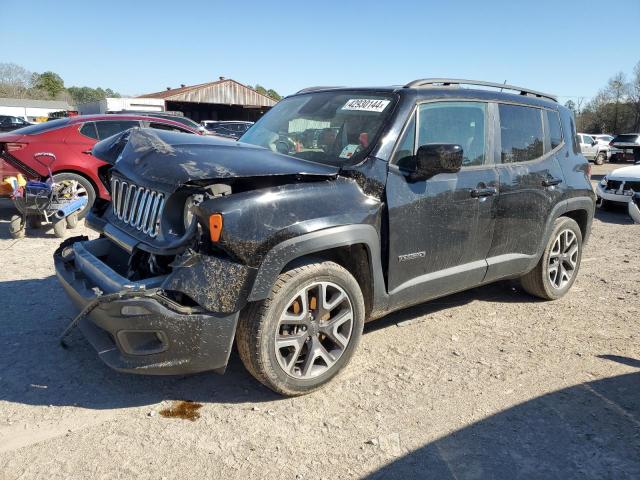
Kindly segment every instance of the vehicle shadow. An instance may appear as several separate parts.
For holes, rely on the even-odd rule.
[[[0,400],[35,405],[78,406],[94,409],[109,409],[154,404],[166,399],[185,399],[202,402],[240,403],[272,401],[282,399],[254,380],[245,370],[236,352],[232,352],[229,366],[224,377],[210,372],[188,376],[141,376],[118,373],[105,366],[77,329],[70,337],[70,349],[66,350],[59,345],[58,337],[76,312],[54,275],[47,278],[0,282],[0,298],[6,299],[0,321]],[[509,288],[509,283],[502,282],[455,295],[401,311],[367,325],[365,332],[371,332],[403,321],[475,300],[507,302],[532,302],[534,298]]]
[[[444,310],[465,305],[475,301],[503,303],[537,303],[543,301],[522,291],[515,281],[500,281],[437,299],[398,311],[366,324],[364,333],[371,332],[407,321],[412,320]]]
[[[627,205],[613,205],[607,210],[600,208],[596,208],[594,217],[602,222],[620,225],[633,225],[634,223],[628,213],[628,209]]]
[[[32,405],[77,406],[92,409],[111,409],[154,404],[164,400],[190,400],[200,402],[235,403],[273,401],[281,398],[253,379],[244,369],[237,355],[233,353],[225,376],[209,373],[187,376],[141,376],[118,373],[105,366],[79,331],[75,330],[69,339],[70,346],[68,350],[61,347],[57,339],[76,312],[54,275],[43,279],[0,282],[0,298],[4,299],[0,316],[0,400]]]
[[[367,477],[369,479],[477,479],[481,478],[502,479],[528,478],[581,479],[640,479],[640,371],[586,383],[541,396],[489,417],[428,444],[385,466]],[[603,354],[600,358],[640,367],[640,360]]]

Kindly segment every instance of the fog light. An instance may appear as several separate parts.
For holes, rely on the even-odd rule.
[[[152,312],[150,312],[146,309],[144,307],[138,306],[123,306],[121,310],[121,314],[124,316],[137,316],[148,315]]]

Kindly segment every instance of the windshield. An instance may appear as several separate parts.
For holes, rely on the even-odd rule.
[[[283,100],[277,104],[242,136],[238,141],[260,146],[295,157],[331,165],[340,165],[349,160],[360,160],[366,155],[380,131],[386,118],[393,109],[394,95],[387,93],[341,92],[323,92],[296,96]]]

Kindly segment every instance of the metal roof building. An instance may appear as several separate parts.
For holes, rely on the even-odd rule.
[[[164,91],[142,95],[138,98],[149,98],[164,99],[166,111],[181,111],[187,116],[197,121],[208,120],[244,120],[255,121],[278,101],[259,93],[253,89],[234,80],[221,77],[218,81],[190,86],[183,85],[179,88],[168,88]]]
[[[0,98],[0,114],[21,117],[33,122],[36,118],[42,117],[46,117],[51,113],[61,111],[67,111],[75,109],[67,101],[45,100],[25,99],[7,98]]]

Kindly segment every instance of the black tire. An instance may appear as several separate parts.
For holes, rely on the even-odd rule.
[[[84,191],[79,196],[87,196],[87,204],[83,209],[79,211],[78,216],[79,219],[83,219],[89,212],[96,198],[96,192],[90,180],[83,176],[75,173],[64,172],[54,174],[53,178],[56,183],[61,183],[67,181],[74,181],[78,183]]]
[[[24,238],[26,233],[25,225],[23,216],[19,215],[13,215],[10,220],[9,232],[11,237],[15,239]]]
[[[603,210],[608,211],[612,209],[613,205],[611,201],[603,199],[599,199],[601,200],[598,202],[599,209],[600,208]]]
[[[561,217],[556,219],[546,247],[545,248],[542,256],[534,269],[520,278],[520,282],[523,289],[531,295],[547,300],[554,300],[563,297],[574,283],[578,273],[581,260],[582,250],[582,236],[581,231],[577,223],[572,219],[568,217]],[[574,267],[571,276],[565,285],[555,286],[550,278],[550,259],[552,256],[552,250],[560,234],[567,231],[572,232],[575,237],[578,248]]]
[[[55,236],[61,239],[64,239],[67,235],[67,227],[66,220],[64,219],[60,219],[53,222],[53,228]]]
[[[605,163],[606,159],[606,153],[602,152],[598,153],[594,161],[595,164],[598,165],[602,165]]]
[[[42,228],[43,224],[42,216],[38,215],[30,215],[28,216],[27,217],[27,224],[29,228],[34,229],[38,229]]]
[[[365,313],[363,294],[355,278],[346,270],[334,262],[326,261],[304,264],[279,275],[267,300],[252,303],[244,309],[239,320],[236,337],[236,341],[239,354],[247,370],[260,382],[277,393],[288,396],[295,396],[309,393],[321,387],[335,377],[351,359],[361,339]],[[329,282],[340,287],[347,296],[352,315],[352,320],[349,339],[337,360],[322,373],[313,378],[297,378],[286,372],[278,361],[276,343],[276,332],[280,332],[282,316],[301,289],[319,282]]]

